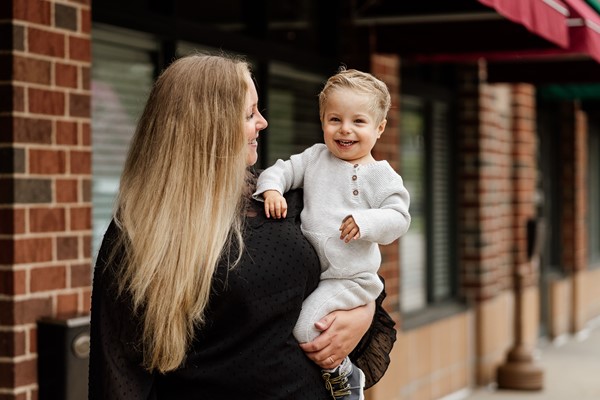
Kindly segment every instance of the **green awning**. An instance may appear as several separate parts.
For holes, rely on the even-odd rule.
[[[549,85],[538,87],[538,94],[542,99],[549,100],[600,100],[600,84],[594,84],[580,84],[558,85]]]
[[[588,83],[586,84],[562,84],[546,85],[538,87],[537,91],[538,95],[541,99],[558,101],[565,100],[600,100],[600,83]],[[600,14],[600,0],[585,0],[585,3],[598,14]],[[586,15],[581,9],[577,9],[582,12],[582,16]],[[591,14],[586,18],[590,18],[595,14]],[[596,41],[591,43],[592,45],[600,42]],[[595,30],[596,34],[600,32]],[[594,21],[590,20],[591,24]],[[597,38],[597,36],[592,37]]]
[[[592,7],[597,12],[600,14],[600,1],[598,0],[586,0],[586,1],[590,7]]]

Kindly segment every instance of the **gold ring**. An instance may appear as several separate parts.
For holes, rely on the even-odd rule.
[[[330,356],[328,359],[331,365],[332,364],[334,363],[334,359]]]

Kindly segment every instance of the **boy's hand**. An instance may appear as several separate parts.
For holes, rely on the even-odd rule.
[[[347,216],[343,221],[339,229],[341,232],[340,239],[344,240],[347,243],[351,241],[351,240],[355,240],[360,238],[360,230],[358,226],[352,216]]]
[[[281,218],[285,218],[287,214],[287,203],[285,199],[278,191],[274,190],[268,190],[263,193],[265,212],[267,218],[271,218],[271,217],[279,219]]]

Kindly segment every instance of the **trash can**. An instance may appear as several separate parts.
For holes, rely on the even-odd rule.
[[[39,400],[77,400],[88,399],[88,372],[90,337],[90,315],[64,318],[41,318],[37,324]]]

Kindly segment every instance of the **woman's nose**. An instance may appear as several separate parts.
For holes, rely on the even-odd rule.
[[[261,113],[259,113],[260,117],[260,119],[258,123],[258,130],[263,130],[267,128],[268,126],[268,122]]]

